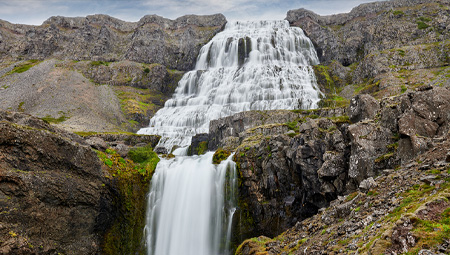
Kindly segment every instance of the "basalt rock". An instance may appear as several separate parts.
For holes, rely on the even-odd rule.
[[[132,206],[124,211],[125,205],[124,193],[138,201],[144,201],[149,182],[137,174],[136,181],[125,191],[121,189],[122,177],[114,176],[108,167],[101,162],[97,154],[91,147],[102,150],[109,144],[118,143],[128,148],[125,143],[132,146],[144,143],[156,145],[160,137],[153,136],[101,135],[91,136],[85,141],[81,136],[59,129],[29,114],[0,111],[0,241],[0,254],[111,254],[105,247],[115,246],[104,241],[109,239],[117,245],[125,243],[127,247],[119,247],[127,254],[135,253],[140,246],[140,240],[133,240],[142,233],[142,221],[131,217],[132,215],[144,220],[145,202],[126,204]],[[125,230],[133,235],[119,235]],[[116,225],[115,232],[111,230]]]
[[[379,102],[371,100],[374,104],[359,104],[359,116],[366,112],[367,118],[353,124],[341,117],[326,116],[320,118],[315,111],[299,115],[287,121],[298,121],[296,125],[289,123],[290,128],[296,127],[289,135],[272,128],[272,133],[259,132],[267,129],[269,125],[277,127],[288,124],[274,122],[257,127],[243,124],[253,117],[267,114],[266,118],[275,120],[278,115],[275,111],[257,113],[249,112],[220,119],[211,124],[211,134],[220,134],[219,145],[235,139],[238,143],[234,158],[237,164],[240,178],[239,195],[239,208],[236,215],[240,232],[236,234],[241,237],[247,237],[260,235],[275,236],[287,228],[327,207],[331,201],[338,197],[359,190],[366,192],[376,187],[372,180],[381,175],[391,172],[385,169],[393,169],[432,148],[434,143],[449,131],[449,124],[450,91],[445,88],[433,87],[432,89],[407,93],[400,96],[384,99]],[[285,121],[283,115],[279,115],[281,120]]]
[[[293,226],[298,221],[311,216],[315,214],[319,208],[326,207],[330,201],[343,192],[346,184],[346,172],[349,153],[350,148],[344,138],[348,123],[338,126],[330,120],[323,118],[321,119],[308,119],[304,125],[309,126],[301,129],[300,133],[293,138],[286,135],[261,136],[247,137],[238,148],[235,155],[235,160],[240,171],[239,208],[240,235],[244,237],[259,234],[273,236],[278,234],[289,226]]]
[[[25,126],[2,120],[0,124],[0,194],[1,211],[0,216],[0,236],[3,241],[0,245],[0,254],[46,254],[65,253],[94,254],[101,251],[102,237],[115,218],[112,184],[105,177],[97,156],[89,147],[80,145],[64,136],[58,135],[46,130]]]

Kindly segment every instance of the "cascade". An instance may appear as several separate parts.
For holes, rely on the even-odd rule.
[[[209,121],[244,111],[253,110],[298,109],[316,108],[320,93],[317,88],[315,77],[311,66],[319,63],[316,52],[310,40],[304,34],[300,28],[290,27],[287,21],[229,22],[223,31],[217,34],[209,43],[202,47],[198,56],[195,70],[186,73],[180,81],[173,97],[166,102],[164,108],[158,111],[151,120],[149,126],[138,131],[141,134],[154,134],[161,135],[160,145],[170,150],[175,144],[182,147],[190,145],[191,137],[196,134],[209,132]]]
[[[209,152],[204,155],[190,157],[181,155],[169,160],[162,159],[158,164],[156,171],[152,178],[151,189],[149,193],[148,210],[145,231],[148,254],[153,255],[209,255],[230,254],[228,248],[231,235],[231,225],[235,207],[236,176],[235,165],[231,156],[216,166],[212,164],[213,152]]]
[[[174,151],[175,159],[161,159],[152,178],[148,201],[145,233],[148,255],[215,255],[230,254],[229,245],[231,234],[232,219],[235,211],[236,171],[232,156],[218,165],[212,164],[213,151],[200,156],[186,157],[187,148],[193,135],[208,132],[209,121],[248,110],[307,109],[316,107],[320,95],[311,65],[319,63],[314,47],[300,28],[291,28],[287,21],[229,22],[223,32],[218,33],[209,43],[202,47],[198,56],[195,70],[186,73],[180,81],[173,97],[165,103],[164,108],[158,111],[151,120],[149,127],[138,130],[139,134],[156,134],[162,136],[159,145],[170,151],[175,144],[183,148]]]

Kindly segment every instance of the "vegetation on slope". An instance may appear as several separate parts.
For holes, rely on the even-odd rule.
[[[143,230],[145,223],[146,201],[146,195],[148,191],[150,180],[159,161],[159,158],[149,145],[145,147],[131,149],[128,154],[129,159],[124,159],[115,151],[107,148],[105,152],[97,151],[99,159],[104,163],[104,167],[110,174],[109,178],[112,178],[117,185],[118,189],[118,200],[114,202],[119,209],[115,222],[106,235],[105,238],[103,251],[107,254],[144,254],[144,248],[142,242],[143,234]]]

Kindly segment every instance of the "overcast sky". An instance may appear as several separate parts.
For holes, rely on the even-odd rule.
[[[146,14],[155,14],[172,19],[188,14],[199,14],[199,15],[220,13],[224,14],[229,21],[242,20],[277,20],[284,19],[288,10],[302,8],[308,9],[322,15],[348,12],[354,7],[362,3],[372,2],[375,0],[254,0],[72,0],[68,1],[58,0],[0,0],[0,19],[6,20],[12,23],[39,25],[49,17],[58,15],[70,17],[83,16],[94,14],[106,14],[127,21],[137,21]]]

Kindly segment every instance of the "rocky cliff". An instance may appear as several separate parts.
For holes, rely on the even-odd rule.
[[[131,254],[139,251],[141,247],[141,240],[145,209],[145,197],[148,187],[151,171],[138,172],[140,165],[121,158],[115,151],[119,152],[125,157],[132,151],[144,145],[155,146],[160,138],[152,136],[108,135],[86,139],[61,129],[56,128],[41,120],[26,114],[0,111],[0,254]],[[114,159],[124,162],[119,172],[115,167],[117,163]],[[97,152],[90,148],[97,148]]]
[[[448,66],[450,53],[449,42],[450,34],[449,1],[443,0],[424,1],[420,0],[395,0],[363,4],[353,9],[350,13],[327,16],[321,16],[304,9],[293,10],[289,11],[286,18],[292,25],[301,27],[314,43],[322,65],[316,68],[316,74],[321,80],[322,90],[349,99],[355,94],[361,93],[376,93],[375,97],[379,99],[386,96],[391,96],[424,85],[430,85],[449,86],[448,78],[449,70]]]
[[[348,109],[321,109],[309,111],[284,111],[246,112],[211,122],[209,147],[214,149],[218,147],[236,151],[234,157],[239,171],[239,190],[238,231],[241,238],[263,234],[270,236],[275,236],[296,223],[317,213],[319,209],[328,207],[331,201],[342,195],[358,190],[369,179],[382,174],[385,169],[393,169],[403,164],[434,147],[434,142],[443,140],[450,129],[450,92],[447,88],[433,87],[425,87],[417,91],[384,99],[380,102],[369,95],[359,95],[352,99]]]
[[[42,59],[55,58],[65,60],[92,60],[112,62],[126,60],[147,64],[156,63],[164,65],[171,69],[184,70],[190,70],[194,67],[196,58],[202,45],[209,41],[226,23],[225,17],[220,14],[206,16],[187,15],[174,20],[170,20],[154,15],[145,16],[137,22],[127,22],[105,15],[92,15],[85,17],[70,18],[58,16],[49,18],[40,26],[17,25],[4,21],[0,21],[0,46],[1,58],[17,60],[24,59]]]
[[[82,18],[51,17],[40,26],[17,25],[0,20],[0,109],[25,112],[45,119],[67,130],[82,132],[102,132],[135,131],[142,127],[147,126],[151,117],[173,93],[184,72],[193,68],[200,48],[222,29],[226,22],[222,14],[206,16],[190,15],[171,20],[156,16],[145,16],[138,22],[126,22],[104,15],[95,15]]]

